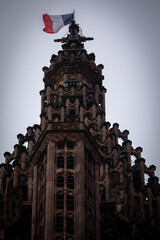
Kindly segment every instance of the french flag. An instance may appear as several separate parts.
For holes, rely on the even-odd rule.
[[[74,18],[74,13],[69,13],[71,14],[59,15],[51,15],[45,14],[43,15],[43,19],[45,26],[46,27],[42,30],[48,33],[56,33],[64,26],[71,23]]]

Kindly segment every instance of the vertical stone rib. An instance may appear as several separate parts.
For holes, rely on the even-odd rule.
[[[52,108],[50,104],[47,110],[48,120],[51,121],[52,119]]]
[[[76,107],[76,115],[80,114],[79,113],[79,99],[77,97],[75,101]]]
[[[55,150],[55,143],[49,141],[47,149],[47,156],[46,175],[46,196],[45,215],[45,240],[49,240],[53,239],[54,218],[54,199],[55,201],[54,194],[54,168]]]
[[[99,86],[100,85],[96,84],[95,89],[95,99],[97,104],[99,104]]]
[[[105,89],[103,89],[102,94],[102,110],[105,114]]]
[[[51,103],[51,87],[49,86],[47,86],[47,104]]]
[[[85,239],[85,161],[84,150],[84,146],[82,141],[81,141],[77,143],[76,148],[75,169],[75,192],[76,190],[75,197],[75,232],[76,240],[80,240]]]
[[[65,116],[65,108],[63,107],[61,107],[61,122],[64,122]]]
[[[100,225],[99,227],[100,221],[100,216],[99,201],[100,203],[99,194],[99,166],[95,164],[95,189],[94,187],[95,195],[95,213],[96,211],[95,225],[96,229],[95,230],[95,234],[96,238],[94,239],[99,240],[100,238]]]
[[[32,167],[30,166],[29,170],[28,183],[28,201],[31,202],[32,200]]]
[[[13,177],[14,175],[13,182],[13,187],[15,187],[15,189],[18,185],[18,171],[19,167],[17,166],[16,165],[14,172]]]
[[[36,210],[37,202],[37,166],[38,165],[34,166],[34,172],[33,187],[33,196],[32,211],[32,230],[31,239],[34,240],[36,239],[36,220],[37,208]]]
[[[45,91],[43,89],[41,92],[40,90],[41,100],[41,114],[44,108],[44,103],[45,95]]]
[[[144,177],[144,167],[145,159],[141,158],[140,160],[140,164],[141,176],[141,188],[143,191],[145,186]]]
[[[80,110],[80,121],[83,122],[83,107],[81,105]]]
[[[110,186],[109,181],[109,176],[108,171],[109,167],[108,164],[105,164],[105,200],[108,201],[109,201],[110,196],[109,193]]]
[[[94,120],[96,117],[97,109],[95,103],[92,107],[92,119]]]

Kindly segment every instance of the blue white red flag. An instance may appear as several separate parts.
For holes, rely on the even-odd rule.
[[[51,15],[45,14],[43,15],[43,19],[45,26],[46,27],[42,30],[48,33],[56,33],[64,26],[71,23],[74,18],[74,13],[69,13],[71,14],[59,15]]]

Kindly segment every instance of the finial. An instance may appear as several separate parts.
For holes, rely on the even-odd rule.
[[[72,22],[70,26],[69,27],[69,31],[73,37],[79,33],[79,26],[80,25],[76,24],[75,20],[72,20]]]

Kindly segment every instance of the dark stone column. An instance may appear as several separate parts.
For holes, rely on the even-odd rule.
[[[36,219],[37,207],[36,209],[37,203],[37,166],[38,165],[34,166],[34,172],[33,187],[33,196],[32,211],[32,228],[31,239],[34,240],[36,239]]]
[[[100,201],[99,196],[100,198],[99,193],[99,166],[95,164],[95,188],[94,187],[95,191],[95,215],[96,213],[95,222],[96,227],[95,231],[95,235],[96,235],[95,239],[98,240],[100,239],[100,216],[99,201]]]
[[[54,191],[54,181],[55,163],[55,143],[49,141],[47,148],[47,156],[46,175],[46,196],[45,215],[45,240],[49,240],[53,239],[54,220],[54,208],[55,204]]]
[[[81,141],[76,144],[76,148],[75,167],[75,237],[76,235],[75,239],[77,240],[80,240],[85,239],[85,162],[84,149],[84,145],[82,141]]]

